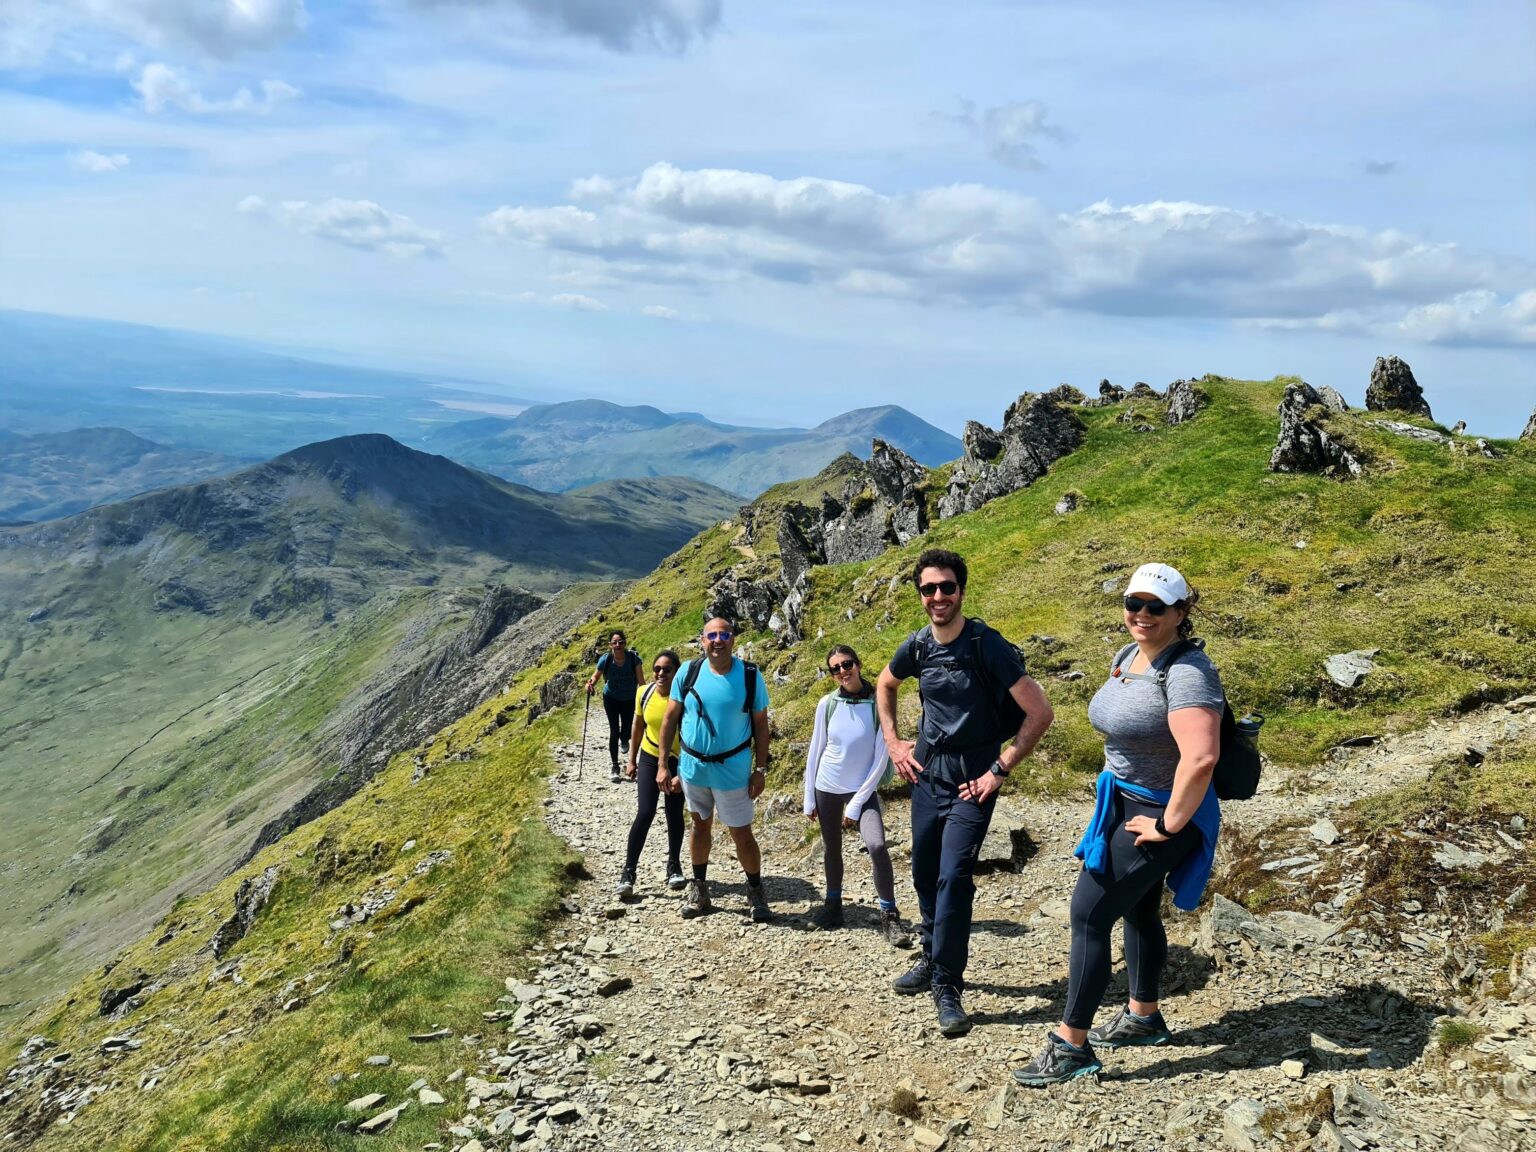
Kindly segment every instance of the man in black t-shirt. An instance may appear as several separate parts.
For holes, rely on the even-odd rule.
[[[877,702],[883,732],[895,771],[912,784],[912,871],[921,913],[922,956],[892,986],[903,994],[931,991],[943,1035],[959,1036],[972,1026],[961,1002],[974,900],[974,868],[1004,777],[1031,752],[1053,720],[1053,711],[1038,683],[1028,676],[1018,654],[999,633],[962,614],[967,574],[964,560],[953,552],[931,549],[920,555],[912,575],[930,624],[904,641],[878,679]],[[901,739],[896,732],[896,702],[901,681],[918,676],[923,713],[916,742]],[[1000,732],[998,695],[1006,691],[1026,714],[1016,731]],[[1011,746],[999,748],[1011,736]]]

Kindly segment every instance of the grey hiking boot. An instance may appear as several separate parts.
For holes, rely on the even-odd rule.
[[[1141,1017],[1131,1013],[1127,1007],[1121,1007],[1106,1025],[1091,1029],[1088,1035],[1091,1043],[1101,1045],[1111,1049],[1130,1046],[1152,1046],[1166,1044],[1171,1040],[1171,1034],[1160,1011],[1156,1012],[1150,1017]]]
[[[1021,1085],[1032,1087],[1043,1087],[1066,1082],[1102,1071],[1102,1064],[1096,1056],[1090,1043],[1078,1048],[1051,1032],[1040,1054],[1024,1068],[1013,1071],[1013,1078]]]
[[[681,906],[681,914],[683,918],[693,918],[710,912],[712,908],[707,881],[694,879],[689,881]]]
[[[748,884],[747,888],[748,910],[751,921],[755,923],[766,923],[772,919],[772,913],[767,902],[763,887],[760,883],[756,885]]]
[[[902,924],[897,910],[891,909],[881,911],[879,930],[884,939],[895,948],[906,949],[912,947],[912,942],[910,934]]]
[[[673,891],[679,891],[685,888],[688,882],[678,864],[669,865],[666,883],[668,888]]]
[[[622,900],[632,897],[635,885],[635,877],[632,871],[624,869],[616,886],[616,896]]]
[[[930,990],[932,986],[933,971],[930,957],[926,954],[920,954],[907,972],[893,981],[892,986],[895,991],[904,995],[914,995]]]
[[[972,1020],[964,1010],[959,989],[949,984],[935,985],[931,988],[931,995],[936,1008],[940,1032],[947,1037],[954,1037],[966,1035],[972,1029]]]
[[[822,906],[812,913],[809,919],[810,930],[821,931],[837,929],[843,927],[844,923],[843,906],[840,900],[829,900],[824,902]]]
[[[624,778],[619,767],[618,763],[614,763],[611,767],[610,781],[615,784],[623,782]]]

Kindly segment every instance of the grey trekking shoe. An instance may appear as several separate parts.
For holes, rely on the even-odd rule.
[[[809,926],[811,930],[820,931],[834,930],[843,927],[844,923],[843,906],[841,900],[827,900],[809,917]]]
[[[678,865],[669,866],[666,882],[668,888],[673,891],[679,891],[686,887],[688,882]]]
[[[925,953],[919,956],[906,973],[894,980],[891,985],[895,991],[904,995],[914,995],[930,990],[932,986],[933,970],[930,957]]]
[[[706,881],[694,879],[689,881],[681,906],[681,914],[683,918],[693,918],[708,913],[713,909]]]
[[[1027,1066],[1012,1072],[1014,1080],[1024,1086],[1043,1087],[1066,1082],[1102,1071],[1102,1064],[1095,1055],[1091,1043],[1076,1047],[1051,1032],[1040,1054]]]
[[[972,1020],[964,1010],[959,989],[949,984],[935,984],[930,991],[936,1008],[940,1032],[947,1037],[956,1037],[966,1035],[972,1028]]]
[[[616,762],[611,768],[610,781],[615,784],[623,782],[624,779],[619,766]]]
[[[756,885],[747,884],[748,910],[751,921],[755,923],[766,923],[772,919],[772,913],[767,902],[763,886],[760,883]]]
[[[1091,1029],[1088,1035],[1091,1043],[1101,1045],[1111,1049],[1129,1046],[1152,1046],[1166,1044],[1171,1040],[1171,1034],[1160,1011],[1146,1018],[1131,1013],[1127,1007],[1121,1007],[1106,1025]]]
[[[635,885],[635,874],[627,869],[622,872],[616,887],[616,896],[622,900],[632,897]]]
[[[912,947],[912,942],[910,934],[901,923],[899,912],[894,909],[881,911],[879,930],[884,939],[895,948],[906,949]]]

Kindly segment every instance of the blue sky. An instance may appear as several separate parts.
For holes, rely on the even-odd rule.
[[[469,375],[544,397],[596,395],[752,422],[808,424],[852,407],[894,401],[953,431],[968,417],[993,422],[1022,390],[1218,373],[1260,377],[1292,372],[1361,400],[1374,356],[1395,352],[1411,362],[1438,416],[1493,436],[1517,433],[1536,398],[1536,19],[1526,3],[1184,4],[671,0],[0,0],[0,305],[224,333],[367,364]]]

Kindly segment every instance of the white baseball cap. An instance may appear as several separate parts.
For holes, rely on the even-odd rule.
[[[1156,596],[1165,604],[1173,605],[1189,597],[1189,586],[1180,572],[1169,565],[1158,563],[1147,563],[1138,568],[1131,578],[1125,591],[1127,595],[1139,593],[1149,593]]]

